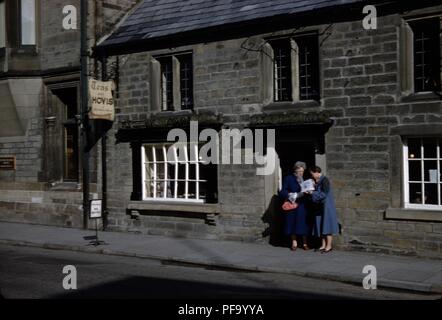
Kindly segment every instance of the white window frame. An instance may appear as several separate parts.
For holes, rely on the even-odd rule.
[[[200,198],[199,189],[200,191],[200,183],[208,183],[208,181],[200,179],[199,171],[200,165],[204,163],[199,157],[199,149],[198,144],[186,144],[182,146],[184,153],[184,159],[179,160],[177,150],[177,143],[172,147],[172,143],[158,143],[154,144],[143,144],[141,147],[142,163],[142,201],[174,202],[199,203],[205,203],[205,200]],[[157,181],[170,181],[174,182],[174,187],[171,191],[173,197],[167,197],[168,192],[167,183],[163,183],[164,188],[162,197],[157,197]],[[148,196],[147,182],[149,181],[146,176],[146,171],[149,164],[153,164],[153,197]],[[178,179],[178,164],[185,164],[185,179]],[[178,182],[185,183],[185,187],[184,198],[178,198]],[[195,198],[189,198],[188,190],[189,182],[195,183]],[[157,169],[159,165],[164,165],[164,175],[165,179],[158,179],[157,174]],[[195,179],[189,179],[189,165],[195,165]],[[154,159],[150,162],[146,157],[146,148],[153,148],[152,153]],[[173,164],[174,168],[173,174],[173,178],[167,178],[168,164]],[[162,149],[164,161],[158,161],[156,158],[156,150],[161,148]],[[167,151],[169,147],[173,148],[173,159],[167,159]],[[194,149],[195,159],[189,159],[189,150],[192,146]]]
[[[425,160],[436,161],[438,173],[437,178],[437,193],[438,201],[439,205],[431,204],[422,204],[410,203],[409,176],[409,161],[408,142],[408,138],[404,138],[403,145],[403,173],[404,181],[403,179],[404,208],[409,209],[437,210],[442,210],[441,187],[441,172],[442,150],[441,152],[442,144],[442,137],[412,137],[416,139],[421,139],[421,157],[411,161],[421,161],[421,181],[414,181],[421,183],[421,187],[424,192],[425,188],[425,184],[434,184],[434,183],[423,181],[425,180],[424,169],[425,171],[424,162]],[[426,138],[434,138],[438,139],[437,154],[436,153],[437,158],[424,158],[424,148],[422,140]]]

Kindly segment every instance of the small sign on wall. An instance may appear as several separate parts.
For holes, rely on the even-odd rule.
[[[0,159],[0,170],[16,170],[16,157],[14,156],[1,156]]]

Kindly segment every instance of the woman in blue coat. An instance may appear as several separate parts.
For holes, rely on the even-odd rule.
[[[301,188],[300,184],[303,182],[303,177],[306,166],[304,162],[297,162],[294,166],[294,174],[286,176],[283,182],[282,188],[279,194],[282,202],[294,198],[294,194],[297,193],[296,203],[298,203],[298,207],[294,210],[285,213],[285,225],[284,230],[286,235],[291,236],[292,241],[291,250],[294,251],[297,249],[297,237],[302,235],[303,241],[303,249],[308,250],[306,238],[310,231],[307,222],[307,212],[305,207],[305,203],[302,197]]]
[[[311,194],[311,199],[313,203],[312,209],[312,213],[314,217],[313,235],[317,237],[321,238],[322,244],[319,250],[323,253],[329,253],[332,249],[333,235],[339,233],[339,227],[337,219],[337,215],[334,198],[330,182],[328,178],[321,174],[321,167],[315,166],[309,169],[309,171],[316,183],[315,190]]]

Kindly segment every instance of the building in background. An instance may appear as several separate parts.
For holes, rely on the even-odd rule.
[[[0,168],[0,219],[4,221],[16,221],[78,227],[82,225],[82,194],[79,129],[76,118],[80,111],[80,1],[48,0],[0,0],[0,160],[3,164]],[[110,31],[115,24],[135,5],[137,1],[108,0],[110,1],[89,1],[88,38],[90,47],[93,47],[100,36]],[[77,29],[67,30],[63,28],[64,8],[69,5],[74,6],[77,10]],[[91,152],[91,193],[96,194],[99,190],[97,183],[99,154],[96,148]],[[89,69],[92,76],[99,71],[99,64],[90,58]]]

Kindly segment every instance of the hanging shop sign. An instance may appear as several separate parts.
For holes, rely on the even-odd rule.
[[[93,79],[89,79],[89,102],[90,104],[89,119],[95,120],[100,119],[105,120],[114,121],[115,112],[114,109],[114,101],[112,91],[114,88],[114,81],[101,81]]]

